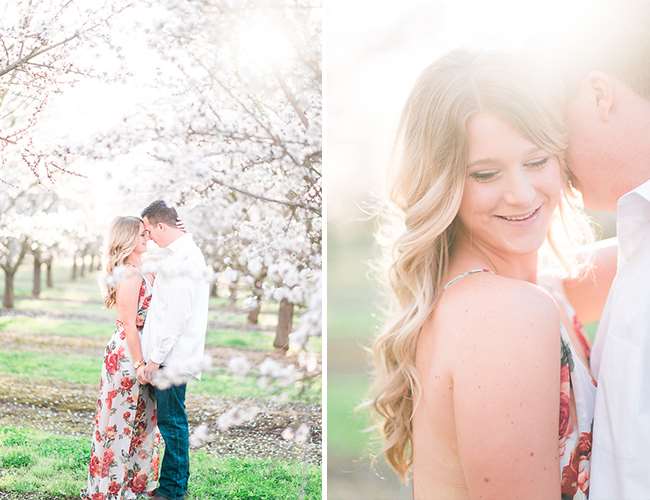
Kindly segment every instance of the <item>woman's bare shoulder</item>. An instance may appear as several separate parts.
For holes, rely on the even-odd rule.
[[[443,329],[455,332],[455,336],[483,337],[486,330],[494,331],[494,335],[501,336],[515,335],[523,329],[528,333],[545,332],[554,329],[559,332],[560,318],[556,303],[547,291],[534,284],[489,273],[483,273],[461,279],[445,290],[436,305],[428,325],[434,329]]]

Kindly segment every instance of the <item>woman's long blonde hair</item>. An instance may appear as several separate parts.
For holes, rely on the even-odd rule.
[[[546,245],[549,251],[542,250],[540,256],[547,255],[565,272],[575,274],[576,262],[568,246],[585,244],[593,240],[591,227],[572,186],[563,156],[566,146],[566,134],[562,118],[562,97],[548,86],[542,71],[513,56],[456,50],[442,57],[425,69],[418,79],[403,109],[396,143],[400,154],[397,171],[391,187],[390,198],[398,220],[397,232],[391,227],[393,238],[387,257],[389,264],[387,273],[393,302],[391,317],[373,345],[376,374],[373,406],[380,418],[379,427],[385,441],[384,455],[403,481],[407,478],[412,461],[412,419],[420,392],[415,362],[416,348],[421,327],[432,311],[454,250],[454,240],[459,228],[458,214],[466,178],[467,120],[477,112],[489,112],[506,121],[525,137],[543,149],[558,157],[565,177],[565,189],[547,236]]]
[[[127,216],[115,217],[111,224],[107,241],[105,259],[106,265],[105,270],[107,278],[113,276],[116,268],[125,265],[127,259],[137,246],[137,240],[140,230],[141,219],[137,217]],[[114,278],[107,280],[107,288],[104,302],[106,307],[110,308],[114,306],[116,302],[116,294],[117,288]]]

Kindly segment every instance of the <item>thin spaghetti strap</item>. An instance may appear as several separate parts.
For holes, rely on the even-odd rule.
[[[470,270],[463,273],[455,277],[449,281],[444,285],[443,290],[445,290],[450,286],[456,282],[470,275],[481,272],[494,272],[489,269],[485,268],[478,268],[476,269]]]
[[[140,268],[131,264],[126,264],[126,265],[135,269],[142,278],[144,281],[148,291],[151,291],[152,287],[152,285],[141,270]]]

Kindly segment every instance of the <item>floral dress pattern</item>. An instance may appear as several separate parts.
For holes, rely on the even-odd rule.
[[[580,500],[587,499],[589,495],[590,463],[591,459],[593,422],[596,383],[590,373],[575,353],[567,334],[563,327],[561,343],[561,369],[559,447],[561,469],[562,473],[561,484],[561,500]],[[573,327],[588,360],[591,351],[585,338],[582,326],[573,313]]]
[[[590,345],[585,336],[583,327],[563,291],[563,284],[558,280],[546,276],[543,284],[552,293],[559,305],[563,306],[579,345],[575,346],[562,324],[561,328],[560,399],[559,452],[561,472],[561,500],[587,500],[589,495],[591,450],[596,387],[596,383],[588,368],[577,354],[575,349],[580,349],[589,364],[590,357]]]
[[[137,382],[136,373],[127,347],[125,330],[121,322],[117,321],[115,332],[106,347],[100,382],[100,394],[97,402],[87,486],[81,498],[93,500],[132,499],[140,495],[152,495],[157,485],[160,455],[159,451],[161,439],[157,426],[156,406],[151,385],[141,385]],[[143,276],[138,302],[138,324],[143,324],[151,299],[151,286]],[[139,325],[137,331],[141,334],[142,329]]]

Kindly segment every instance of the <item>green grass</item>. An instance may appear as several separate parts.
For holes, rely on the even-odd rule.
[[[80,337],[109,340],[113,332],[112,317],[104,322],[58,319],[43,317],[27,317],[13,316],[0,318],[0,332],[9,331],[22,334],[51,335],[69,337]],[[265,350],[269,351],[273,350],[273,344],[274,333],[254,330],[249,331],[233,330],[209,330],[206,335],[206,345],[210,347],[231,347],[240,349]]]
[[[368,396],[368,377],[364,375],[342,375],[330,373],[328,377],[328,422],[330,426],[335,425],[334,431],[328,432],[328,450],[332,450],[336,455],[354,458],[359,458],[368,452],[371,441],[375,440],[377,434],[364,432],[371,424],[370,409],[356,409]]]
[[[63,354],[59,356],[54,356],[46,352],[16,351],[0,351],[0,373],[16,376],[24,376],[28,374],[30,380],[38,380],[59,381],[94,386],[98,385],[102,361],[100,357],[72,354]],[[267,399],[273,396],[268,389],[260,388],[257,384],[257,380],[254,376],[236,377],[221,369],[217,369],[203,375],[201,381],[191,381],[189,385],[190,393],[229,398],[250,398]],[[287,394],[290,400],[294,401],[298,400],[313,403],[319,403],[321,398],[321,391],[320,384],[315,384],[306,390],[304,394],[298,395],[298,388],[294,385],[289,388]]]
[[[0,427],[0,463],[3,469],[0,479],[0,491],[21,494],[38,492],[49,498],[62,498],[70,496],[77,496],[86,483],[87,465],[90,452],[90,440],[85,438],[59,436],[24,427]],[[191,475],[188,497],[194,499],[217,498],[227,500],[295,499],[304,486],[306,499],[321,499],[321,473],[318,467],[289,461],[267,460],[240,458],[214,458],[202,450],[191,452]]]

